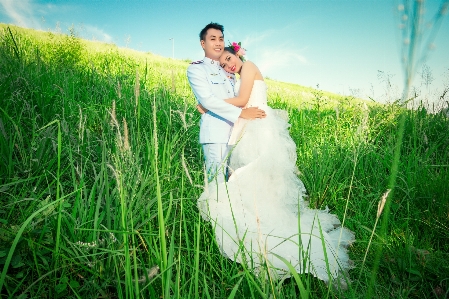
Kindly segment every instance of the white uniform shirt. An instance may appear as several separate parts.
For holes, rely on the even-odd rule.
[[[223,101],[226,99],[234,97],[234,85],[235,79],[233,75],[228,73],[221,68],[218,62],[206,57],[202,61],[193,63],[188,67],[187,72],[188,79],[193,92],[198,102],[209,111],[201,116],[200,127],[200,143],[227,143],[232,129],[233,123],[236,122],[241,113],[241,109]]]

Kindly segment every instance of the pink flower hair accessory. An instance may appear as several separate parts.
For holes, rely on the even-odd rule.
[[[241,46],[241,42],[233,42],[229,44],[229,47],[234,49],[235,52],[237,57],[238,57],[243,61],[245,61],[244,55],[246,54],[246,49],[242,48]]]

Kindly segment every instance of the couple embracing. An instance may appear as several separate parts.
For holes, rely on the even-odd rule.
[[[224,45],[223,26],[215,23],[209,23],[200,33],[200,42],[206,57],[201,61],[192,63],[187,70],[188,79],[201,111],[200,137],[209,182],[198,200],[198,207],[202,217],[213,225],[217,244],[223,255],[236,262],[241,263],[256,273],[263,271],[276,278],[290,277],[292,268],[299,273],[310,273],[326,282],[334,282],[343,287],[349,279],[344,274],[351,266],[346,247],[354,241],[354,233],[341,226],[339,219],[328,211],[308,208],[306,199],[306,189],[297,175],[296,160],[296,146],[289,134],[288,116],[286,111],[273,109],[267,105],[267,87],[260,71],[254,63],[244,60],[240,46],[235,43],[228,47]],[[240,75],[240,80],[235,80],[235,72]]]

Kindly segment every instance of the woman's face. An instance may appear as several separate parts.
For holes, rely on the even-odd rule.
[[[239,73],[241,69],[243,63],[236,55],[229,53],[231,52],[224,51],[222,55],[220,56],[219,61],[222,68],[226,71],[230,73]]]

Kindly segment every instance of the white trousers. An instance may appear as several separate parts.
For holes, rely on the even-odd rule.
[[[227,180],[228,156],[232,146],[225,143],[224,144],[218,143],[209,143],[205,144],[202,144],[203,151],[205,162],[207,176],[210,183],[213,180],[217,180],[218,183],[223,182]]]

